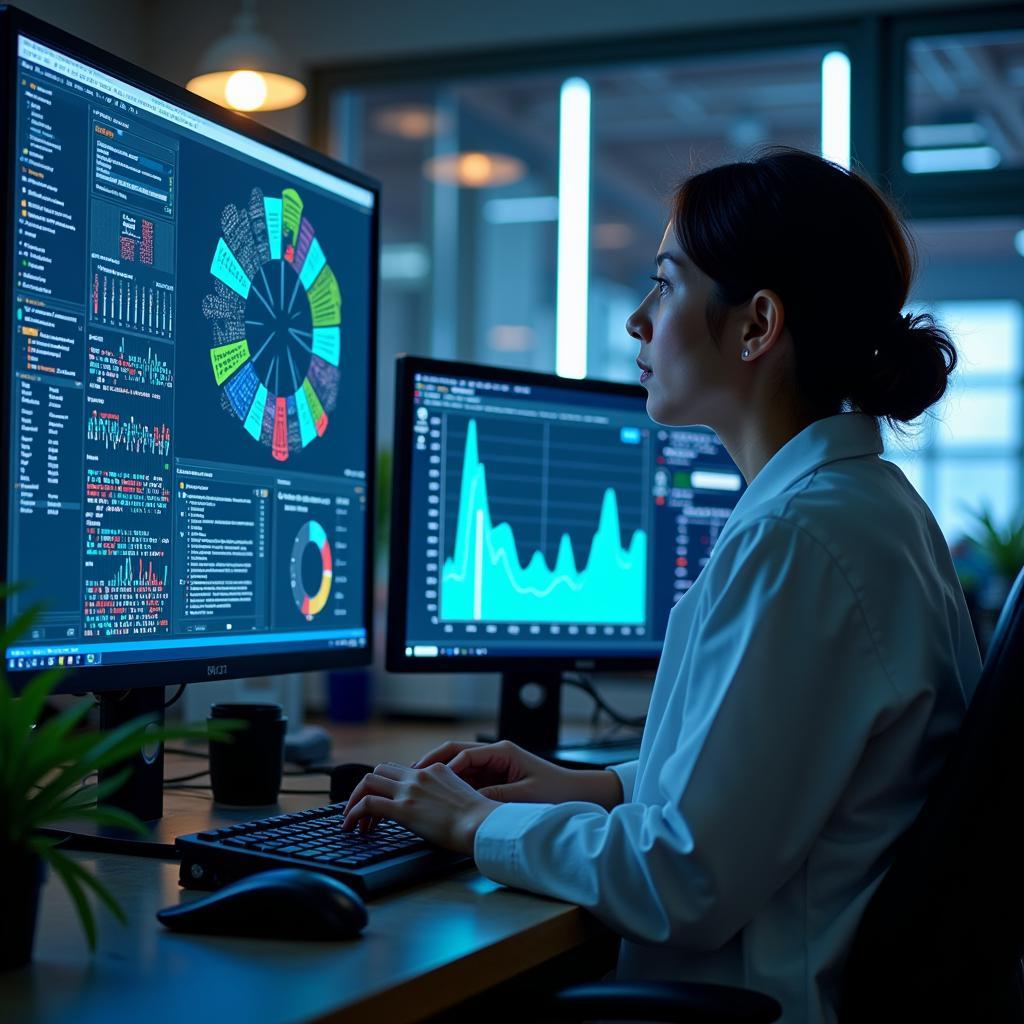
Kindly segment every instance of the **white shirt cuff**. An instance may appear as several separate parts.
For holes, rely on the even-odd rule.
[[[532,824],[555,805],[549,804],[519,803],[507,803],[500,806],[489,814],[477,831],[474,844],[474,860],[479,871],[493,880],[509,886],[528,887],[529,883],[519,861],[519,845],[522,836]]]
[[[614,772],[619,778],[622,787],[623,795],[623,803],[628,803],[632,801],[638,765],[638,759],[621,764],[608,766],[607,770]]]

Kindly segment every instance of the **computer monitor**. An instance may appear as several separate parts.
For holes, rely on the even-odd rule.
[[[4,153],[0,173],[5,209],[0,300],[5,344],[0,377],[7,454],[0,462],[0,558],[5,580],[26,585],[6,601],[6,622],[39,601],[45,609],[31,630],[2,651],[6,673],[17,689],[43,667],[67,666],[62,690],[108,692],[194,681],[367,664],[370,656],[379,188],[370,179],[9,7],[0,13]],[[119,707],[162,706],[162,690]]]
[[[743,478],[716,435],[708,427],[659,427],[646,414],[646,390],[637,386],[405,356],[398,359],[395,398],[394,473],[387,650],[388,669],[407,672],[495,671],[503,674],[499,733],[537,749],[551,750],[557,742],[559,681],[565,670],[652,669],[657,665],[670,610],[695,580],[744,487]]]

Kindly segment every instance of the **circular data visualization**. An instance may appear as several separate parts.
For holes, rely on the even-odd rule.
[[[337,400],[340,376],[341,291],[312,225],[303,214],[303,202],[297,190],[285,188],[279,196],[267,196],[254,187],[246,207],[225,206],[221,213],[221,231],[210,266],[214,289],[203,301],[203,312],[212,327],[211,362],[215,382],[222,390],[222,405],[256,441],[269,449],[273,459],[283,462],[324,435]]]
[[[310,520],[301,527],[296,536],[290,559],[290,574],[292,594],[300,613],[308,620],[312,620],[326,605],[330,593],[333,575],[331,549],[325,530],[316,520]],[[320,566],[319,588],[315,594],[310,594],[304,580],[303,563],[309,547],[314,547]]]

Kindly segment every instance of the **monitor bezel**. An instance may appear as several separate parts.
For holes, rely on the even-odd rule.
[[[10,5],[0,5],[0,51],[6,71],[0,75],[0,110],[6,115],[0,131],[7,156],[14,145],[18,35],[24,35],[171,103],[373,192],[374,203],[371,215],[369,337],[367,369],[366,550],[362,588],[366,642],[365,647],[337,647],[323,650],[231,655],[215,658],[195,656],[165,661],[140,661],[127,664],[93,666],[65,676],[55,692],[105,692],[192,682],[366,666],[372,663],[374,628],[373,579],[375,536],[376,433],[380,219],[380,185],[377,180],[260,124],[245,115],[234,113]],[[0,362],[0,415],[7,433],[11,421],[12,375],[8,360],[13,342],[7,306],[13,283],[13,223],[6,217],[0,259],[0,314],[3,318],[4,355]],[[6,574],[10,518],[10,452],[0,459],[0,571]],[[6,210],[14,209],[14,176],[8,159],[0,160],[0,194]],[[17,693],[42,670],[8,670],[0,664]],[[0,599],[0,624],[7,622],[6,602]]]
[[[588,378],[578,379],[531,371],[401,354],[396,361],[395,380],[393,454],[386,651],[386,668],[394,672],[433,673],[478,671],[507,673],[622,670],[651,671],[657,668],[660,652],[632,655],[601,655],[585,658],[554,654],[514,657],[505,652],[482,656],[446,656],[442,658],[417,658],[405,654],[405,632],[407,619],[409,542],[412,451],[410,440],[413,414],[412,387],[415,374],[425,373],[476,378],[516,384],[565,388],[581,392],[646,398],[643,386]]]

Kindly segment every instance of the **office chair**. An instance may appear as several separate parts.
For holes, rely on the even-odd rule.
[[[1024,824],[1017,819],[1024,804],[1024,570],[1014,584],[1002,610],[974,696],[919,815],[895,846],[892,864],[870,900],[856,932],[844,973],[838,1024],[953,1024],[1009,1024],[1024,1021]],[[559,1020],[637,1020],[703,1024],[733,1024],[775,1021],[782,1009],[772,998],[737,988],[681,983],[600,982],[569,987],[550,997],[551,1014]]]
[[[845,971],[840,1020],[843,1024],[888,1020],[956,1021],[990,1024],[1024,1021],[1024,977],[1020,960],[1024,951],[1024,848],[1020,817],[1024,769],[1024,577],[1021,571],[1002,609],[974,696],[944,764],[917,819],[897,844],[892,864],[863,915]]]

